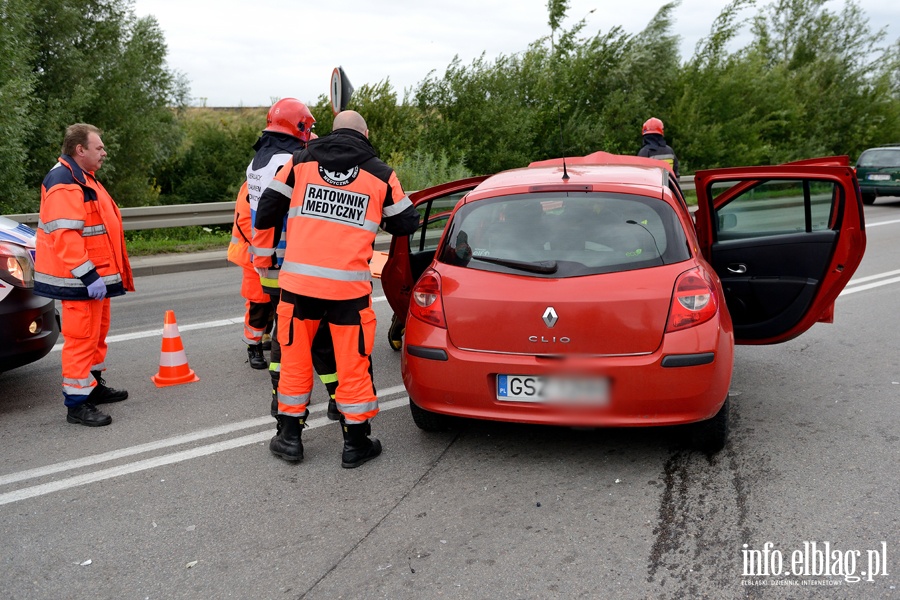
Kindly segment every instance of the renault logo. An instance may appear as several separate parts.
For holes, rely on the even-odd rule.
[[[543,314],[542,319],[548,328],[553,328],[558,320],[558,316],[554,308],[551,306],[545,310]]]

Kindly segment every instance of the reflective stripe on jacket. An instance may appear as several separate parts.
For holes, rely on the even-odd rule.
[[[326,136],[310,142],[308,149],[295,154],[288,168],[282,169],[262,195],[256,217],[257,232],[253,242],[254,247],[266,246],[272,248],[275,230],[287,213],[287,247],[280,277],[281,289],[301,295],[324,299],[343,300],[368,296],[372,290],[369,262],[372,258],[375,235],[381,223],[393,235],[408,235],[418,227],[418,213],[404,192],[394,171],[375,156],[374,150],[365,136],[353,130],[339,129]],[[254,261],[256,266],[266,266],[258,255]]]
[[[643,136],[643,145],[639,151],[637,156],[652,158],[665,161],[669,164],[676,177],[680,177],[679,163],[674,151],[666,142],[665,138],[659,134],[647,134]]]
[[[277,132],[264,131],[254,146],[255,154],[247,169],[247,180],[251,219],[251,224],[255,223],[255,217],[261,195],[281,167],[290,160],[293,153],[303,148],[303,142],[292,136]],[[266,265],[269,269],[269,277],[261,277],[261,283],[268,293],[277,295],[279,287],[279,269],[283,262],[286,240],[287,217],[284,218],[281,230],[277,236],[277,243],[260,248],[251,248],[251,259],[257,255],[270,257]],[[251,239],[256,230],[251,230]]]
[[[83,171],[71,157],[63,155],[48,173],[42,184],[39,220],[36,239],[34,293],[41,296],[63,300],[88,300],[87,286],[101,277],[106,284],[108,297],[122,295],[127,291],[134,291],[134,283],[126,248],[120,211],[110,195],[91,173]]]

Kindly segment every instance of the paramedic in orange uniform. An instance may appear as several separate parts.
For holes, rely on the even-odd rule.
[[[250,248],[250,237],[252,233],[252,219],[247,184],[245,180],[236,198],[235,211],[231,240],[227,252],[227,259],[242,268],[241,296],[245,299],[244,329],[242,339],[247,344],[249,365],[254,369],[267,369],[268,365],[263,353],[263,337],[273,311],[270,297],[264,291],[260,283],[260,278],[253,266]]]
[[[334,342],[338,380],[336,399],[343,431],[342,468],[354,468],[381,454],[381,443],[370,437],[370,420],[379,412],[370,356],[374,342],[376,319],[371,300],[372,284],[369,264],[378,227],[394,235],[409,235],[418,228],[419,217],[393,170],[376,156],[364,118],[354,111],[343,111],[335,117],[332,133],[310,142],[305,150],[297,152],[266,188],[259,202],[255,218],[254,248],[273,248],[284,217],[288,216],[285,255],[280,274],[281,300],[277,309],[278,335],[282,351],[281,377],[277,397],[283,428],[270,442],[270,451],[287,461],[303,460],[302,434],[313,384],[311,342],[321,321],[327,322]],[[258,257],[253,263],[262,267],[269,266]]]
[[[294,98],[282,98],[274,103],[268,111],[266,127],[253,147],[255,153],[246,171],[246,191],[252,225],[261,195],[278,171],[290,160],[294,153],[305,148],[308,142],[318,136],[312,131],[316,120],[306,105]],[[278,279],[285,252],[287,215],[277,236],[275,247],[257,248],[249,247],[250,261],[257,255],[266,267],[249,263],[262,289],[271,299],[268,312],[274,317],[281,292]],[[330,331],[324,323],[313,340],[312,350],[314,366],[329,395],[327,414],[329,419],[336,420],[340,417],[333,399],[337,384],[336,365]],[[271,414],[276,420],[276,429],[280,432],[282,419],[277,410],[277,391],[280,378],[281,356],[277,324],[272,328],[271,347],[271,359],[268,366],[271,380]],[[254,232],[252,226],[249,233],[251,240]]]
[[[65,133],[62,155],[43,180],[36,245],[34,294],[60,300],[63,338],[62,359],[63,393],[68,422],[90,426],[103,426],[111,423],[111,417],[97,409],[95,405],[126,400],[128,392],[107,387],[102,376],[107,350],[106,338],[110,323],[110,297],[123,295],[134,288],[132,273],[126,249],[121,215],[115,202],[95,176],[107,156],[99,129],[92,125],[80,123],[69,126]]]

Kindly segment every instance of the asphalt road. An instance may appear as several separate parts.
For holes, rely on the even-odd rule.
[[[732,436],[725,450],[713,458],[686,450],[679,429],[583,430],[471,422],[455,433],[425,434],[413,426],[400,378],[398,357],[385,341],[390,312],[378,289],[375,303],[380,325],[373,362],[383,410],[372,427],[385,446],[384,455],[356,470],[340,469],[341,436],[337,425],[324,419],[325,389],[316,388],[311,426],[303,435],[307,459],[295,466],[272,457],[266,447],[274,428],[268,413],[268,374],[250,369],[240,337],[242,308],[237,267],[137,277],[137,293],[114,300],[107,380],[132,394],[124,403],[108,406],[114,424],[96,429],[66,424],[59,388],[59,351],[32,365],[0,375],[0,541],[0,597],[7,599],[388,598],[897,598],[900,581],[900,529],[897,419],[900,378],[897,318],[899,202],[866,207],[869,245],[863,265],[837,304],[834,325],[820,324],[796,340],[774,347],[737,347],[733,387]],[[158,366],[164,311],[174,310],[190,365],[201,381],[160,390],[149,381]]]

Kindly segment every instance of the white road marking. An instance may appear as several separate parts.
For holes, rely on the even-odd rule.
[[[855,278],[851,280],[848,284],[850,286],[855,285],[888,277],[892,277],[896,275],[900,275],[900,270],[891,271],[869,276],[859,278]]]
[[[900,223],[900,219],[896,219],[894,220],[884,221],[872,223],[865,223],[866,228],[874,227],[883,225],[887,225]]]
[[[0,495],[0,505],[7,504],[55,492],[184,461],[244,446],[266,441],[272,437],[272,431],[269,430],[165,455],[46,483],[17,490]],[[76,466],[87,466],[114,459],[111,452],[80,460],[61,463],[43,468],[44,475],[61,471],[60,466],[80,463]],[[380,403],[380,412],[408,405],[408,396]],[[3,484],[41,475],[33,474],[43,469],[34,469],[21,474],[31,474],[26,477],[16,477],[20,474],[13,474],[3,478]],[[308,421],[307,428],[312,429],[338,422],[328,420],[326,416]],[[255,419],[242,422],[247,428],[272,422],[271,416],[263,419]],[[174,440],[191,436],[181,436],[158,442],[156,448],[175,444]],[[216,428],[197,432],[195,439],[201,439],[217,433],[204,434],[221,428]],[[136,454],[130,449],[122,449],[115,458]],[[139,452],[146,452],[152,444],[133,447],[142,448]],[[384,391],[395,391],[404,387],[397,386]]]
[[[894,278],[862,285],[852,287],[848,287],[843,290],[839,296],[843,296],[875,288],[882,286],[900,282],[900,277]]]

